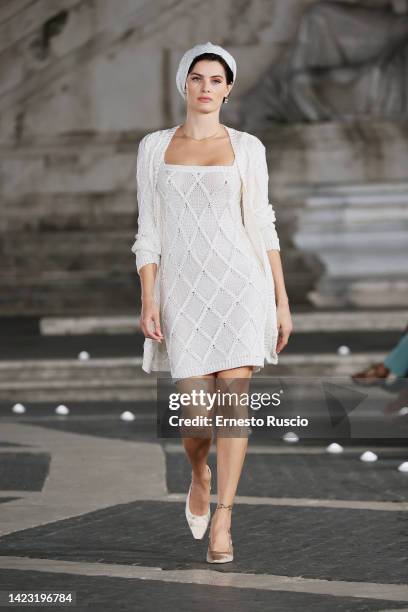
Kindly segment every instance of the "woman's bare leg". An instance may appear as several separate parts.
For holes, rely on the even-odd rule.
[[[190,499],[190,509],[193,514],[202,515],[207,512],[210,499],[210,476],[207,467],[207,458],[211,447],[212,437],[212,430],[210,428],[201,432],[197,429],[193,438],[185,434],[185,430],[182,429],[182,439],[184,447],[192,468],[192,483]],[[192,377],[177,382],[177,387],[180,393],[190,393],[193,389],[198,391],[202,389],[209,393],[213,393],[215,389],[215,372],[207,375]],[[199,414],[208,416],[212,416],[212,411],[208,411],[206,408],[202,409],[194,407],[190,410],[183,410],[183,416],[195,416]]]
[[[233,504],[248,445],[248,434],[239,433],[243,437],[226,437],[222,435],[217,435],[216,445],[217,449],[217,483],[218,503],[227,506]],[[221,371],[217,373],[216,387],[221,391],[241,393],[248,393],[249,385],[253,371],[253,366],[247,366]],[[228,531],[231,525],[232,509],[220,508],[213,513],[210,530],[211,536],[211,549],[225,552],[229,547],[229,540]],[[242,408],[238,407],[236,413],[237,417],[242,416]]]

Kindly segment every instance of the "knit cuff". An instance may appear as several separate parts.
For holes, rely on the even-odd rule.
[[[136,253],[136,262],[137,272],[140,273],[140,268],[147,264],[151,263],[155,263],[159,266],[160,258],[160,254],[155,253],[151,251],[142,251],[138,250]]]
[[[268,226],[261,229],[266,247],[266,250],[276,250],[280,251],[280,243],[278,235],[275,226]]]

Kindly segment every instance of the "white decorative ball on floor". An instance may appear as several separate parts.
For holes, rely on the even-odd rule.
[[[89,352],[85,351],[81,351],[78,356],[79,359],[82,360],[87,360],[91,357],[90,356]]]
[[[349,355],[350,353],[350,349],[349,347],[345,345],[342,345],[338,347],[337,352],[339,355],[344,356]]]
[[[408,461],[406,461],[402,463],[398,466],[398,471],[404,472],[408,472]]]
[[[326,447],[326,451],[329,453],[336,454],[342,453],[343,452],[343,448],[340,444],[333,442]]]
[[[55,413],[59,415],[67,415],[69,412],[69,410],[67,406],[60,404],[62,405],[58,405],[55,409]]]
[[[408,408],[406,405],[398,410],[398,415],[401,416],[407,416],[408,414]]]
[[[17,414],[21,414],[26,412],[26,409],[24,405],[20,403],[15,403],[12,408],[12,412]]]
[[[365,452],[361,454],[360,459],[361,460],[365,462],[372,462],[377,461],[378,457],[374,452],[370,451],[365,451]]]
[[[120,418],[125,421],[133,421],[135,418],[134,414],[132,412],[128,411],[125,411],[121,413]]]
[[[289,443],[298,442],[299,440],[299,438],[297,434],[293,432],[288,432],[284,434],[282,439],[286,442],[291,442]]]

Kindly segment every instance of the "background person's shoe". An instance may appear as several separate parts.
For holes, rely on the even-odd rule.
[[[351,377],[355,383],[364,386],[371,386],[384,383],[389,375],[390,371],[383,363],[379,362],[380,363],[374,363],[364,370],[352,375]]]
[[[207,513],[203,515],[196,515],[191,512],[189,506],[191,490],[192,482],[190,485],[186,501],[185,508],[185,513],[187,521],[194,538],[197,539],[202,539],[206,531],[210,521],[211,515],[211,509],[210,505]],[[209,471],[211,477],[211,471],[209,466],[207,465]],[[211,490],[211,480],[210,482],[210,492]]]

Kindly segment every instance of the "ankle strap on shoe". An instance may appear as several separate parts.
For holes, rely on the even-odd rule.
[[[217,509],[219,508],[223,508],[231,510],[233,506],[233,504],[229,505],[224,505],[223,503],[219,503],[219,505],[218,503],[216,507]]]

